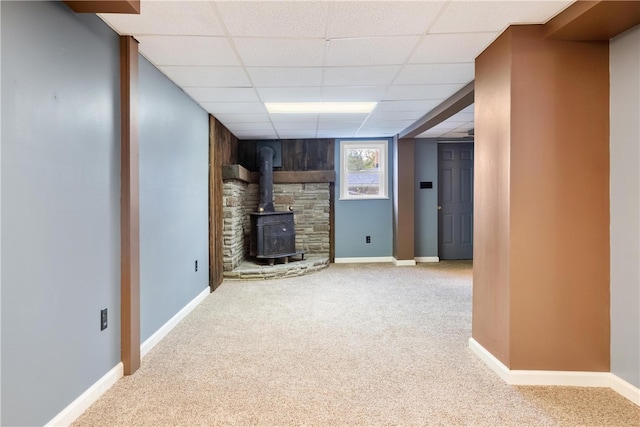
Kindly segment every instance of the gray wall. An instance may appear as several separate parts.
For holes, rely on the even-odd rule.
[[[73,15],[63,3],[3,2],[1,6],[2,56],[2,145],[1,186],[2,214],[2,291],[1,312],[2,378],[2,425],[42,425],[50,420],[120,361],[120,272],[119,199],[119,60],[117,36],[94,15]],[[109,308],[109,327],[101,333],[99,316],[101,308]]]
[[[145,59],[140,57],[139,77],[140,83],[140,223],[141,341],[149,337],[190,301],[207,287],[209,278],[208,249],[208,114]],[[198,271],[193,267],[198,259]]]
[[[610,88],[611,92],[610,113],[610,185],[611,293],[611,372],[636,387],[640,387],[640,266],[638,262],[640,258],[640,123],[638,119],[640,114],[640,28],[638,25],[610,42]]]
[[[339,200],[340,178],[340,141],[358,142],[355,140],[336,140],[335,149],[336,190],[335,201],[335,258],[365,257],[391,257],[393,253],[393,218],[392,181],[393,171],[392,140],[387,138],[368,138],[367,141],[388,139],[389,198],[382,200]],[[367,244],[364,239],[366,235],[371,236],[371,243]]]
[[[437,139],[415,139],[415,257],[438,257],[438,214],[437,210],[438,196],[438,152]],[[434,184],[432,189],[420,189],[420,181],[430,181]]]

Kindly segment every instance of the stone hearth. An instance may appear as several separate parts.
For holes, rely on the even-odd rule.
[[[294,222],[296,238],[296,250],[305,253],[304,260],[296,256],[287,264],[281,263],[271,266],[258,263],[249,255],[250,243],[250,214],[257,211],[259,203],[259,184],[252,182],[251,175],[247,170],[237,165],[223,167],[223,274],[225,278],[246,279],[264,279],[303,275],[326,267],[329,263],[330,241],[330,183],[276,183],[273,187],[274,206],[276,211],[284,212],[290,210],[294,212]]]
[[[223,275],[225,279],[248,280],[273,279],[287,277],[293,277],[300,276],[321,270],[329,266],[329,257],[316,257],[314,258],[306,258],[303,260],[299,259],[293,262],[276,264],[272,266],[256,263],[252,260],[243,260],[238,267],[232,271],[225,271]]]

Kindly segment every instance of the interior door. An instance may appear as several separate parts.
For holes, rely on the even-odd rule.
[[[473,259],[473,143],[439,143],[438,148],[438,167],[439,171],[438,190],[438,245],[439,257],[444,260]]]

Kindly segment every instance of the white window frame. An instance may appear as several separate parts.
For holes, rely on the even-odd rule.
[[[389,178],[388,171],[388,140],[371,140],[369,141],[340,141],[340,200],[365,200],[388,199],[388,182]],[[348,173],[347,169],[348,163],[346,160],[348,150],[355,149],[364,149],[376,149],[380,151],[379,166],[379,172],[380,177],[379,186],[379,194],[375,195],[350,195],[348,192]]]

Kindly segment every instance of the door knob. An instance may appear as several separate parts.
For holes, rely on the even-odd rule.
[[[442,208],[442,206],[437,206],[437,210],[441,210]]]

